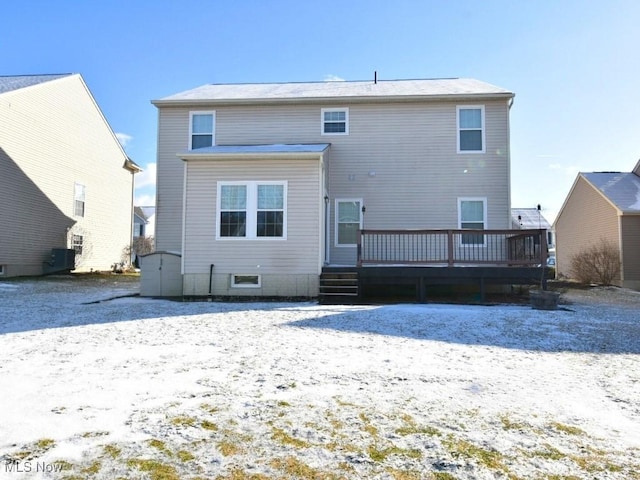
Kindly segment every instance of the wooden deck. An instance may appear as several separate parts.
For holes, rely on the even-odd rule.
[[[394,288],[405,286],[414,287],[416,302],[426,302],[428,288],[435,286],[476,286],[482,301],[485,297],[487,286],[492,285],[546,285],[545,269],[547,256],[546,232],[542,229],[532,230],[452,230],[360,230],[357,236],[357,261],[355,266],[325,266],[321,278],[321,298],[344,302],[365,300],[367,291],[371,286]]]

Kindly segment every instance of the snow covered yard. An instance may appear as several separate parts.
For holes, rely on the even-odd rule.
[[[139,285],[115,277],[81,282],[64,278],[0,282],[0,478],[25,478],[278,479],[282,478],[477,479],[640,479],[640,295],[628,291],[623,303],[577,297],[561,311],[536,311],[524,306],[410,305],[361,306],[323,306],[312,303],[184,303],[128,297]]]

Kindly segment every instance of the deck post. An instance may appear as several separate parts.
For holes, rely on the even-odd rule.
[[[362,230],[358,229],[356,233],[357,253],[357,258],[356,265],[359,267],[363,266],[362,265]]]
[[[453,240],[454,236],[452,230],[447,230],[447,250],[448,262],[448,266],[452,267],[454,264],[454,253]]]

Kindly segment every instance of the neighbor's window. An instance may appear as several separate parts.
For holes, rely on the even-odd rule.
[[[484,132],[484,106],[457,106],[457,113],[458,139],[458,153],[484,153],[485,149]]]
[[[261,275],[245,274],[231,274],[231,288],[261,288]]]
[[[324,135],[349,135],[349,129],[348,123],[349,117],[349,108],[340,108],[338,109],[321,109],[322,121],[322,128],[321,133]]]
[[[72,235],[72,243],[71,248],[75,251],[76,255],[82,255],[83,249],[83,236],[81,235],[74,235],[76,234]]]
[[[85,186],[75,182],[74,189],[74,215],[80,217],[85,217]]]
[[[362,199],[336,199],[336,246],[352,246],[357,244],[357,232],[362,226]]]
[[[5,267],[4,265],[0,265],[0,275],[4,275],[5,273]]]
[[[190,149],[195,149],[214,146],[215,112],[190,112]]]
[[[246,238],[250,239],[263,238],[286,238],[286,212],[287,182],[253,182],[218,182],[218,197],[217,238]]]
[[[486,199],[482,198],[470,198],[468,199],[459,199],[458,203],[459,215],[459,229],[486,229]],[[461,234],[461,245],[484,245],[485,239],[483,234]]]

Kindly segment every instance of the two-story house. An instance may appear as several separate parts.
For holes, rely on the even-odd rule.
[[[157,191],[156,250],[181,256],[180,269],[172,274],[184,295],[317,296],[320,273],[325,265],[356,265],[361,229],[511,229],[510,198],[509,112],[515,94],[507,90],[473,79],[432,79],[422,80],[206,85],[151,102],[159,109]],[[484,244],[484,237],[466,235],[460,244]],[[159,275],[157,265],[145,271],[143,263],[143,294],[145,278]]]
[[[131,244],[132,222],[133,174],[140,170],[126,155],[81,76],[77,74],[0,76],[0,246],[0,277],[35,275],[71,269],[78,271],[109,270],[112,264],[121,261],[124,249]]]

